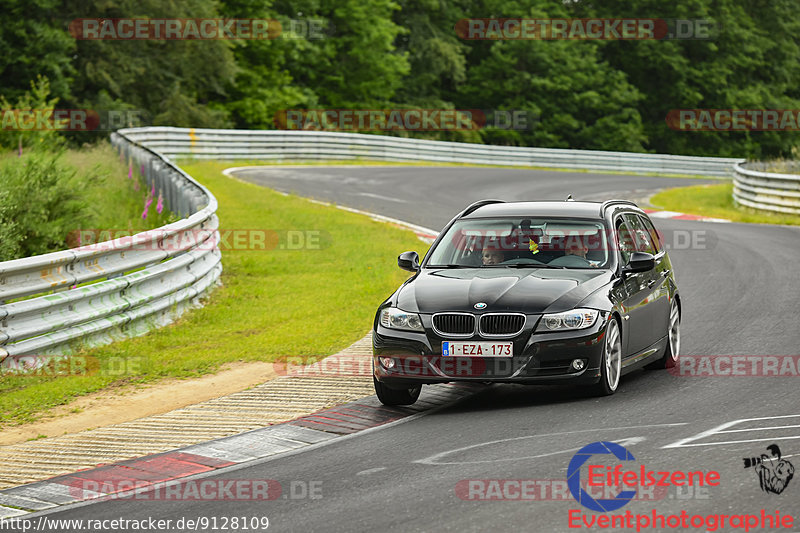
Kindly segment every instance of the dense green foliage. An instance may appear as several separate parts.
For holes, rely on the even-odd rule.
[[[148,123],[200,127],[273,128],[275,112],[287,109],[400,107],[523,110],[539,118],[532,129],[515,131],[489,128],[468,132],[426,132],[412,135],[502,144],[753,157],[787,156],[798,140],[796,132],[692,133],[670,130],[664,120],[670,109],[689,108],[800,109],[800,4],[795,0],[691,0],[676,2],[657,0],[158,0],[5,0],[0,10],[6,23],[0,30],[0,42],[5,52],[0,60],[0,94],[14,103],[40,75],[47,78],[61,108],[128,109],[143,110]],[[597,17],[708,19],[714,21],[712,39],[620,41],[463,40],[454,29],[457,20],[470,17],[586,18]],[[285,27],[282,36],[268,40],[75,40],[67,29],[72,19],[100,17],[173,18],[225,17],[278,19]],[[291,32],[291,21],[322,20],[323,36]],[[73,142],[90,138],[86,134],[71,134]]]
[[[0,163],[0,172],[4,178],[0,182],[0,261],[49,252],[64,247],[66,235],[89,216],[88,207],[81,199],[79,182],[74,171],[66,168],[59,156],[37,152],[18,158],[7,158]]]

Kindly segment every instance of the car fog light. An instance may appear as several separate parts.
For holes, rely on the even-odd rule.
[[[395,362],[393,358],[387,357],[380,357],[380,362],[383,367],[387,369],[391,369],[395,367]]]
[[[571,365],[574,370],[578,371],[582,370],[585,366],[585,361],[582,359],[576,359],[572,361]]]

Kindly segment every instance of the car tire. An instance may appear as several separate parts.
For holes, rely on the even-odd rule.
[[[647,365],[646,368],[651,369],[662,369],[676,367],[680,353],[680,309],[674,297],[670,309],[667,338],[667,345],[661,358]]]
[[[608,396],[614,394],[618,388],[621,375],[622,365],[622,349],[620,329],[617,320],[610,317],[604,336],[603,351],[601,358],[600,365],[601,374],[600,379],[594,386],[593,392],[597,396]]]
[[[373,377],[373,381],[376,394],[381,403],[388,406],[407,405],[411,405],[416,402],[421,392],[422,385],[418,384],[411,388],[397,389],[390,388]]]

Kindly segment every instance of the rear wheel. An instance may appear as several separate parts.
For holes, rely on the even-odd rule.
[[[599,396],[607,396],[613,394],[618,388],[621,372],[621,362],[622,358],[621,337],[619,327],[616,319],[611,318],[606,328],[603,352],[601,359],[601,374],[600,381],[594,385],[594,393]]]
[[[377,396],[381,403],[388,406],[403,405],[410,405],[415,403],[421,393],[422,385],[419,384],[409,388],[397,389],[390,388],[373,377],[374,386]]]
[[[663,356],[658,360],[648,365],[647,368],[656,369],[672,368],[676,366],[678,361],[680,350],[680,310],[677,301],[673,299],[670,310],[667,346]]]

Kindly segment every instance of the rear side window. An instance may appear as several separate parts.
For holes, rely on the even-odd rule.
[[[650,253],[654,255],[658,253],[652,237],[640,217],[632,213],[625,213],[616,222],[618,237],[619,247],[623,262],[623,264],[627,264],[631,255],[634,251]]]
[[[658,232],[649,218],[641,216],[639,218],[650,236],[653,246],[657,253],[661,251],[662,247],[660,237]]]
[[[629,262],[630,256],[636,249],[634,238],[634,230],[631,226],[631,224],[627,217],[621,217],[616,222],[618,246],[622,260],[622,264],[626,264]]]
[[[641,217],[633,214],[627,214],[623,216],[632,232],[633,238],[636,251],[649,253],[655,255],[657,252],[651,236],[642,221]]]

